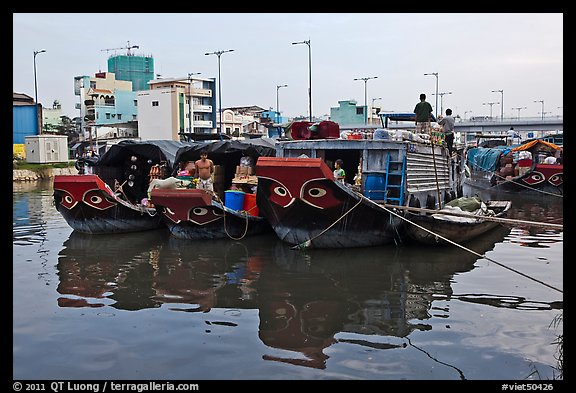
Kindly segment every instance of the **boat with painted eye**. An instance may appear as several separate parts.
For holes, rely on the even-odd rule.
[[[563,147],[548,140],[563,140],[560,138],[554,139],[550,136],[526,141],[522,144],[509,146],[505,144],[499,146],[487,147],[479,146],[466,149],[466,162],[470,175],[464,182],[471,187],[485,189],[490,189],[513,193],[519,193],[540,194],[558,197],[563,197]]]
[[[383,130],[377,139],[335,138],[290,140],[276,142],[276,157],[261,157],[256,164],[256,173],[258,180],[257,205],[280,239],[296,248],[343,248],[375,246],[402,242],[405,228],[402,211],[384,205],[423,207],[434,209],[457,197],[462,196],[461,177],[462,167],[457,157],[449,157],[447,149],[436,142],[432,143],[423,136],[404,130]],[[337,159],[343,160],[342,167],[346,173],[344,182],[336,181],[331,168]]]
[[[99,158],[79,158],[76,166],[79,171],[78,175],[56,175],[53,182],[55,207],[73,229],[81,233],[92,234],[104,234],[134,232],[160,228],[164,226],[161,216],[154,207],[149,206],[147,202],[147,191],[150,180],[164,178],[170,172],[177,150],[187,143],[164,140],[139,142],[135,141],[122,141],[112,147]]]
[[[267,138],[257,138],[242,141],[238,140],[221,141],[187,146],[180,149],[176,155],[173,175],[178,175],[179,168],[183,168],[198,160],[203,152],[207,152],[207,159],[212,160],[215,169],[212,176],[213,192],[197,188],[193,183],[186,187],[165,188],[150,186],[150,200],[158,210],[170,232],[173,236],[180,239],[195,240],[229,238],[237,240],[249,236],[271,231],[271,227],[263,216],[259,214],[255,192],[258,179],[253,174],[253,163],[261,158],[275,154],[274,141]]]

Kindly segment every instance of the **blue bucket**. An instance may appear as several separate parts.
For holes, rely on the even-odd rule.
[[[236,210],[242,210],[244,201],[245,192],[241,191],[233,190],[226,190],[225,193],[225,199],[224,197],[225,206],[231,209]]]
[[[370,199],[375,200],[385,200],[385,193],[384,189],[385,183],[385,174],[367,174],[365,183],[364,188],[364,195]]]

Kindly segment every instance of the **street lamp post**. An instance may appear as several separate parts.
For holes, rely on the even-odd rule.
[[[378,100],[382,100],[382,98],[380,97],[376,98],[372,98],[371,106],[370,117],[370,122],[372,125],[372,113],[374,109],[374,101]]]
[[[436,96],[440,96],[441,102],[441,114],[443,114],[444,113],[443,108],[443,96],[447,94],[452,94],[452,92],[443,92],[435,94]]]
[[[503,91],[502,89],[500,90],[493,90],[490,92],[497,92],[501,93],[501,121],[503,121],[503,109],[504,105],[503,98]]]
[[[222,142],[222,124],[223,120],[222,115],[222,107],[221,100],[222,96],[221,91],[221,63],[220,59],[222,54],[225,53],[234,51],[234,48],[229,50],[218,51],[207,53],[204,54],[207,55],[216,55],[218,58],[218,70],[219,100],[219,114],[220,118],[219,125],[219,133],[220,139]]]
[[[542,106],[542,121],[544,118],[544,100],[536,100],[534,101],[535,103],[540,102]]]
[[[365,124],[367,124],[368,119],[368,115],[367,110],[368,112],[367,101],[367,81],[371,79],[375,79],[379,77],[375,76],[372,76],[374,77],[366,77],[358,78],[354,78],[355,81],[361,80],[364,81],[364,97],[365,117]]]
[[[278,85],[276,86],[277,90],[276,98],[277,108],[276,110],[277,114],[278,117],[277,122],[280,122],[279,117],[280,119],[279,102],[279,89],[283,87],[287,87],[289,85],[285,84],[283,85]]]
[[[297,42],[293,42],[292,45],[303,44],[309,45],[308,46],[309,60],[309,90],[308,88],[309,96],[309,119],[311,123],[313,118],[312,109],[312,84],[311,63],[311,40],[304,40],[306,41]]]
[[[34,76],[35,96],[36,116],[38,130],[40,135],[42,132],[41,128],[41,124],[39,114],[39,110],[37,92],[37,86],[36,65],[36,56],[41,53],[45,53],[47,51],[46,50],[42,50],[38,51],[34,51]]]
[[[490,105],[490,118],[492,118],[492,106],[495,104],[499,104],[499,102],[487,102],[489,103],[484,103],[481,105]]]
[[[192,81],[191,76],[200,74],[202,73],[199,72],[195,73],[188,73],[188,79],[189,85],[188,85],[189,113],[189,133],[191,136],[192,132],[192,90],[191,92],[192,86]]]
[[[527,107],[517,107],[513,108],[510,109],[516,109],[518,112],[517,118],[519,121],[520,117],[520,110],[525,109],[527,109]]]
[[[435,116],[437,120],[438,116],[437,110],[438,104],[438,72],[434,72],[436,73],[426,73],[423,75],[434,75],[436,78],[436,97],[435,112]]]

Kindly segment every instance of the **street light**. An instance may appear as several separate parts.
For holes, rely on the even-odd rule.
[[[311,63],[311,41],[309,40],[304,40],[306,41],[297,42],[293,42],[292,45],[303,44],[304,44],[308,45],[309,61],[309,119],[311,123],[312,121],[313,116],[312,113],[312,84]]]
[[[200,74],[202,73],[199,72],[195,73],[188,73],[188,80],[189,84],[188,89],[189,96],[188,94],[189,102],[189,133],[192,134],[192,92],[191,94],[192,83],[191,76]]]
[[[372,116],[372,112],[374,109],[374,101],[378,100],[382,100],[382,98],[380,97],[376,98],[372,98],[371,108],[370,115],[370,122],[371,124],[373,119]]]
[[[364,103],[366,115],[365,118],[365,124],[367,124],[368,117],[367,110],[368,109],[367,104],[367,81],[371,79],[375,79],[379,77],[375,76],[372,76],[374,77],[369,77],[357,78],[353,79],[356,81],[360,80],[364,81]]]
[[[527,109],[527,107],[516,107],[514,108],[510,108],[512,109],[516,109],[518,112],[518,121],[520,118],[520,110],[525,109]]]
[[[489,103],[484,103],[481,105],[490,105],[490,120],[492,117],[492,106],[495,104],[499,104],[499,102],[487,102]]]
[[[436,97],[435,112],[435,116],[437,120],[438,116],[437,112],[438,102],[438,72],[434,72],[436,73],[426,73],[423,75],[434,75],[436,78]]]
[[[503,109],[504,105],[503,100],[503,90],[493,90],[490,92],[497,92],[501,93],[501,121],[503,121]]]
[[[437,93],[436,96],[440,96],[441,100],[441,114],[443,114],[444,113],[443,108],[443,96],[447,94],[452,94],[452,92],[440,92],[442,93]]]
[[[207,55],[216,55],[218,58],[218,70],[219,100],[219,113],[220,117],[219,126],[219,133],[220,139],[222,142],[222,124],[223,120],[222,116],[221,91],[221,63],[220,58],[223,53],[231,52],[235,50],[233,49],[229,49],[231,50],[218,51],[207,53],[204,54]]]
[[[278,85],[276,86],[277,90],[276,98],[277,104],[277,108],[276,113],[277,111],[278,117],[277,122],[280,122],[279,117],[280,119],[279,102],[279,89],[283,87],[288,87],[288,85],[286,84],[282,85]]]
[[[542,121],[544,118],[544,100],[536,100],[534,101],[535,103],[540,102],[542,106]]]
[[[37,124],[40,135],[42,133],[39,115],[38,99],[37,94],[37,86],[36,65],[36,56],[41,53],[45,53],[47,51],[45,50],[42,50],[38,51],[34,51],[34,76],[35,96],[36,116]]]

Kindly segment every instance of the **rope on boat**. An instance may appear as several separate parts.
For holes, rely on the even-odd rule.
[[[479,257],[484,258],[502,267],[520,275],[557,291],[563,294],[563,291],[542,281],[525,274],[515,269],[509,267],[486,256],[478,253],[457,243],[438,234],[411,221],[405,217],[391,210],[384,206],[380,205],[361,194],[357,193],[360,197],[382,208],[391,214],[392,214],[425,231],[449,243],[454,245]]]
[[[522,224],[532,226],[545,227],[555,229],[563,230],[563,224],[559,224],[540,222],[512,219],[500,217],[486,216],[479,216],[464,212],[460,213],[456,212],[413,207],[393,205],[383,203],[380,206],[395,208],[408,211],[412,211],[430,213],[438,213],[438,214],[477,219],[483,221],[491,221],[506,224]]]
[[[239,240],[243,239],[246,235],[248,231],[249,222],[248,218],[248,214],[246,211],[245,218],[245,227],[244,232],[240,237],[236,238],[231,235],[230,234],[227,229],[226,218],[227,214],[226,213],[225,206],[223,202],[216,193],[213,193],[213,198],[218,202],[222,204],[223,210],[222,208],[223,214],[223,227],[226,234],[230,239],[235,240]]]
[[[290,248],[294,250],[299,249],[303,249],[308,248],[311,244],[312,241],[325,233],[335,225],[342,219],[359,205],[361,204],[362,200],[363,199],[359,199],[358,203],[355,204],[352,208],[347,211],[342,215],[335,221],[321,232],[315,236],[311,238],[292,247]]]

